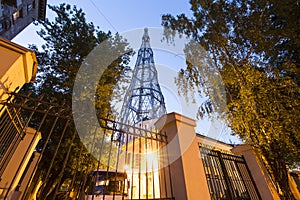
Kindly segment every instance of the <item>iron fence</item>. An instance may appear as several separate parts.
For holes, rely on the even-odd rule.
[[[204,147],[200,147],[201,156],[203,163],[207,181],[211,197],[212,200],[261,200],[260,195],[254,182],[251,175],[243,156],[239,156],[223,153],[219,151],[209,149]]]
[[[15,151],[17,146],[20,142],[24,136],[24,128],[21,124],[20,119],[16,113],[18,113],[18,110],[14,109],[6,109],[2,108],[0,112],[1,113],[3,113],[1,118],[0,121],[0,178],[2,175],[4,170],[8,163],[11,158],[12,155]]]
[[[31,161],[35,159],[36,163],[31,162],[27,165],[33,165],[33,170],[26,169],[20,180],[15,176],[6,189],[5,198],[13,191],[19,191],[23,200],[32,198],[41,199],[159,199],[169,200],[173,199],[169,165],[165,165],[168,161],[167,152],[161,152],[162,147],[167,144],[167,136],[159,133],[155,130],[147,130],[139,126],[129,126],[110,119],[99,119],[99,126],[90,125],[83,115],[84,126],[80,130],[86,134],[81,135],[77,132],[70,107],[62,102],[47,101],[42,97],[35,97],[31,94],[25,95],[10,92],[6,100],[0,102],[1,109],[0,116],[1,127],[0,134],[0,177],[6,169],[11,155],[25,136],[28,129],[34,130],[34,140],[40,133],[41,137],[35,149]],[[19,180],[18,188],[13,188],[12,182]],[[30,173],[30,179],[25,181],[25,173]],[[29,149],[25,154],[22,163],[30,153]],[[17,168],[21,169],[21,163]]]

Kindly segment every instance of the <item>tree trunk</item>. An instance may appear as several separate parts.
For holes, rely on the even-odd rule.
[[[281,199],[294,200],[295,200],[295,197],[294,197],[289,185],[288,175],[288,171],[286,168],[285,163],[283,163],[279,161],[277,161],[277,164],[275,164],[272,170],[274,171],[274,176],[276,180],[276,181],[279,185],[280,186],[281,192],[279,193],[281,197]],[[275,167],[276,166],[278,167]]]
[[[53,183],[56,181],[53,179],[49,179],[46,184],[44,181],[43,185],[45,185],[44,187],[40,187],[39,192],[37,194],[37,199],[40,200],[45,199],[48,193],[51,192],[51,188],[53,187]]]
[[[293,194],[289,185],[288,172],[289,174],[287,167],[286,168],[286,163],[284,157],[284,153],[279,151],[278,148],[275,148],[279,145],[277,143],[273,144],[272,146],[271,144],[270,154],[272,151],[273,157],[274,158],[270,159],[268,159],[272,172],[273,175],[275,179],[275,183],[276,183],[279,185],[280,189],[280,191],[276,191],[279,193],[281,199],[286,200],[296,200],[296,199]]]

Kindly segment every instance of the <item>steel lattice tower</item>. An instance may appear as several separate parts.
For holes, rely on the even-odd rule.
[[[150,46],[150,39],[148,33],[148,29],[145,27],[144,32],[142,39],[142,43],[138,53],[135,67],[133,71],[133,76],[130,85],[127,90],[121,111],[121,122],[125,124],[133,126],[143,121],[159,118],[166,113],[164,98],[159,85],[157,75],[157,71],[154,63],[153,52]]]

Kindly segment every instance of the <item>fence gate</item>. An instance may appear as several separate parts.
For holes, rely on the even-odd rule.
[[[248,168],[243,156],[237,156],[220,152],[221,151],[212,150],[204,147],[200,147],[200,150],[205,172],[207,181],[212,200],[261,200],[259,193]]]
[[[24,95],[11,92],[7,94],[7,99],[0,102],[0,191],[0,199],[60,199],[92,199],[96,200],[109,199],[162,199],[166,200],[173,199],[170,177],[170,170],[168,166],[161,166],[166,163],[168,158],[167,152],[160,152],[161,147],[167,144],[166,135],[161,134],[154,130],[146,130],[139,127],[127,126],[110,119],[100,119],[97,125],[89,124],[89,120],[82,116],[82,121],[84,125],[80,127],[80,132],[85,134],[79,134],[78,127],[75,127],[70,106],[56,101],[47,101],[41,97],[34,97],[30,94]],[[8,170],[15,170],[14,174],[9,181],[7,176]],[[21,158],[17,164],[11,165],[12,160],[16,160],[14,156]],[[19,151],[19,148],[27,142],[28,149]],[[21,156],[15,155],[22,152]]]

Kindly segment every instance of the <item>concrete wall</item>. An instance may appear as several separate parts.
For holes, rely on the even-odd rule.
[[[21,88],[24,84],[29,82],[34,81],[37,70],[37,62],[36,57],[34,52],[30,50],[12,42],[0,37],[0,58],[1,62],[0,73],[0,99],[4,100],[7,98],[6,91],[19,91],[15,88]],[[0,111],[2,107],[0,104]]]
[[[7,195],[6,199],[12,199],[12,197],[16,188],[25,169],[38,142],[41,138],[41,134],[35,130],[31,128],[27,128],[26,130],[26,134],[24,138],[20,143],[11,158],[1,178],[0,185],[1,190],[0,193],[0,199],[3,199]]]
[[[195,121],[191,119],[176,113],[171,113],[164,116],[158,120],[155,124],[156,128],[162,133],[167,135],[168,139],[168,144],[166,147],[169,156],[170,166],[170,171],[172,182],[172,187],[173,195],[175,199],[184,200],[210,200],[210,196],[209,191],[201,158],[199,148],[194,129],[195,125]]]
[[[37,62],[36,57],[34,52],[30,50],[12,42],[0,37],[0,58],[1,62],[0,73],[0,100],[5,100],[9,96],[5,93],[8,91],[13,91],[17,92],[24,84],[34,80],[37,69]],[[1,177],[0,184],[0,199],[3,199],[6,195],[6,199],[11,199],[22,175],[26,167],[37,144],[41,137],[41,134],[33,129],[27,127],[25,131],[25,137],[21,141],[12,155],[6,167],[4,172]],[[0,111],[4,111],[3,107],[4,106],[0,105]]]
[[[27,168],[23,175],[23,179],[19,183],[19,190],[14,192],[20,194],[19,197],[22,197],[22,195],[25,195],[24,192],[28,186],[29,183],[32,176],[34,176],[35,171],[34,170],[37,164],[38,164],[38,160],[40,156],[40,153],[34,151],[30,161],[27,166]]]
[[[272,199],[279,200],[279,196],[276,191],[272,184],[268,178],[268,176],[264,167],[258,158],[253,149],[250,145],[242,144],[237,146],[232,149],[232,152],[237,155],[243,155],[247,164],[254,181],[263,200],[274,200]]]
[[[204,169],[202,161],[200,157],[199,144],[219,150],[226,153],[230,153],[230,151],[236,155],[243,155],[247,164],[254,181],[263,200],[279,200],[279,197],[269,180],[267,174],[265,172],[264,167],[257,157],[251,146],[242,144],[233,148],[229,145],[203,136],[196,136],[194,129],[195,125],[195,121],[191,119],[176,113],[170,113],[159,119],[155,124],[156,128],[163,134],[166,134],[168,138],[168,144],[166,147],[170,162],[170,171],[172,182],[173,195],[176,199],[187,200],[211,200]],[[162,189],[170,190],[170,188],[165,188],[161,185]]]
[[[207,149],[212,149],[217,150],[224,153],[231,153],[231,148],[232,150],[233,146],[217,140],[201,135],[198,134],[197,137],[197,141],[199,145],[199,146],[209,148]]]

